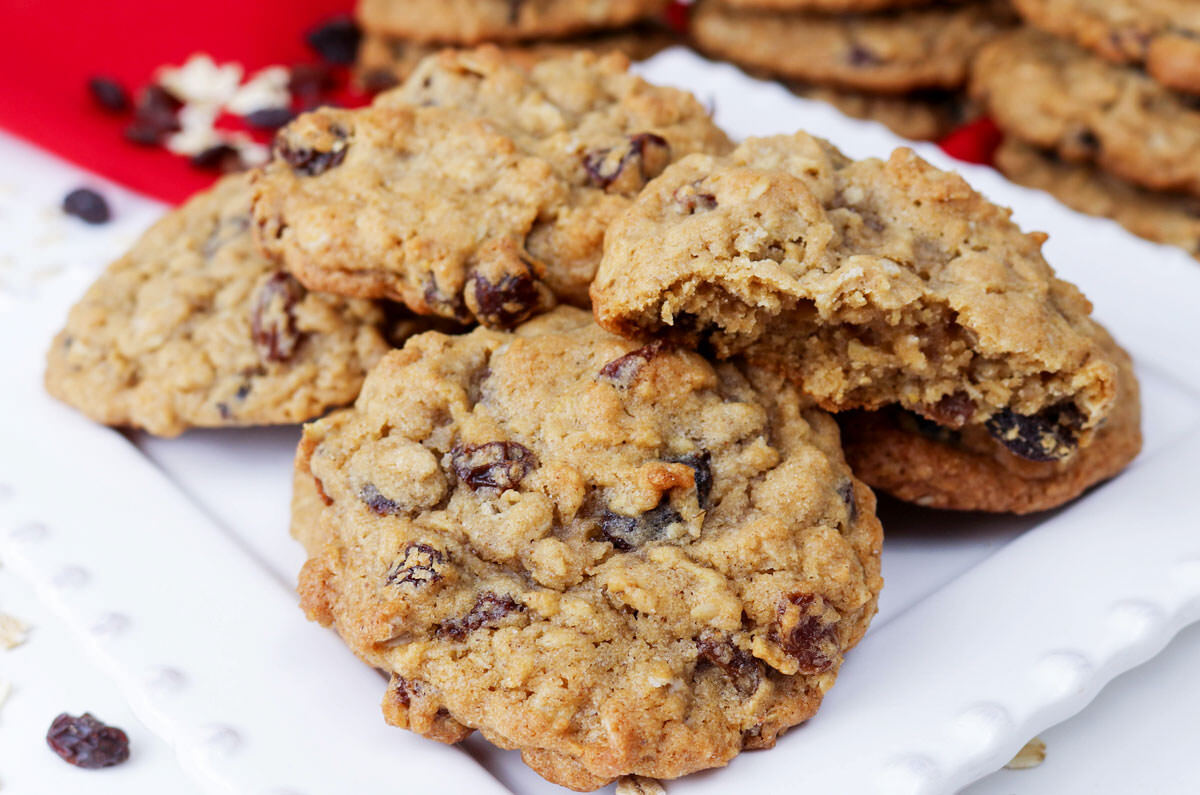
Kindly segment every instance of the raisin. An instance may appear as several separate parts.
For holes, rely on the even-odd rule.
[[[354,20],[346,16],[339,16],[308,32],[305,38],[308,45],[325,61],[339,65],[351,65],[355,62],[362,34]]]
[[[301,340],[292,310],[304,296],[304,288],[287,272],[280,270],[273,273],[260,288],[254,300],[251,319],[252,338],[260,358],[268,362],[286,362],[293,356]]]
[[[506,594],[497,594],[491,591],[482,593],[466,616],[447,620],[437,625],[434,631],[438,636],[461,640],[471,633],[483,627],[493,627],[506,616],[514,612],[523,612],[525,607]]]
[[[850,524],[857,520],[858,514],[858,509],[854,486],[853,482],[849,479],[845,479],[838,484],[837,492],[842,501],[846,506]]]
[[[913,412],[895,407],[892,410],[892,418],[896,426],[905,431],[918,434],[934,441],[944,444],[958,444],[961,440],[961,433]]]
[[[1000,411],[988,419],[986,425],[992,436],[1014,454],[1028,460],[1041,462],[1058,460],[1068,457],[1076,450],[1078,431],[1082,423],[1082,416],[1073,404],[1068,403],[1050,407],[1035,415],[1020,415],[1007,408]]]
[[[689,184],[677,188],[672,195],[672,200],[680,211],[690,215],[700,211],[708,211],[716,208],[718,204],[714,194],[700,190],[701,180],[697,180]]]
[[[194,168],[222,173],[231,173],[243,170],[244,164],[238,150],[229,144],[221,143],[210,147],[190,157],[190,163]]]
[[[54,719],[46,735],[47,743],[60,758],[75,766],[88,769],[96,769],[113,766],[126,761],[130,757],[129,740],[125,732],[118,728],[106,725],[89,713],[76,717],[63,713]]]
[[[699,661],[718,667],[727,675],[739,692],[749,695],[756,691],[761,681],[763,672],[761,663],[753,655],[737,646],[728,638],[714,631],[706,630],[696,641]]]
[[[335,126],[330,128],[330,133],[338,139],[328,151],[305,147],[291,148],[282,137],[277,139],[276,152],[294,170],[306,176],[317,176],[340,165],[344,160],[349,148],[345,139],[348,133],[340,127]]]
[[[632,384],[644,366],[665,350],[669,349],[668,344],[662,340],[656,340],[605,364],[600,371],[600,377],[611,382],[617,386],[626,388]]]
[[[944,396],[931,406],[926,406],[923,412],[928,418],[940,425],[955,429],[960,429],[974,417],[976,410],[976,404],[970,397],[960,392]]]
[[[432,277],[429,277],[424,286],[423,297],[426,305],[437,314],[443,317],[447,317],[463,323],[469,323],[472,319],[471,315],[464,302],[461,295],[456,293],[446,294],[441,291]]]
[[[88,90],[94,100],[100,107],[109,112],[119,114],[124,113],[129,110],[131,102],[128,94],[122,85],[114,79],[101,76],[95,76],[88,80]]]
[[[600,517],[600,533],[619,551],[628,551],[661,539],[666,528],[672,524],[683,521],[681,515],[671,508],[669,499],[665,494],[656,507],[645,513],[635,517],[615,513],[606,509]]]
[[[824,602],[814,595],[807,593],[793,593],[785,596],[780,602],[777,609],[777,621],[770,634],[772,640],[786,653],[798,661],[800,672],[808,674],[822,673],[834,668],[840,656],[840,646],[838,640],[836,623],[827,622],[822,615]]]
[[[325,64],[301,64],[292,67],[289,72],[288,90],[293,96],[302,108],[310,109],[318,105],[325,94],[335,89],[337,85],[336,77],[332,68]]]
[[[853,44],[847,54],[847,61],[852,65],[856,67],[874,66],[882,63],[883,61],[876,53],[859,44]]]
[[[456,475],[473,490],[484,488],[495,488],[503,491],[517,488],[524,477],[538,465],[533,453],[521,444],[513,442],[492,442],[480,445],[457,446],[452,452],[452,465]]]
[[[284,126],[294,119],[295,115],[290,108],[284,107],[266,108],[253,111],[242,117],[244,122],[251,127],[272,130]]]
[[[585,155],[583,164],[591,182],[604,190],[619,193],[633,193],[639,191],[647,181],[661,173],[670,162],[670,146],[664,138],[652,133],[639,133],[629,137],[622,147],[596,150]]]
[[[369,93],[378,93],[396,87],[400,82],[395,73],[388,69],[384,68],[378,68],[367,71],[360,79],[365,90]]]
[[[64,213],[77,217],[89,224],[102,224],[108,222],[111,217],[109,206],[104,197],[95,191],[88,188],[78,188],[68,193],[62,203],[62,209]]]
[[[473,277],[473,297],[477,306],[476,315],[480,322],[491,327],[506,329],[514,327],[532,315],[542,303],[542,297],[533,276],[524,274],[506,275],[497,283],[492,283],[477,271]]]
[[[447,554],[425,543],[411,542],[406,546],[403,559],[396,563],[386,575],[386,584],[391,585],[402,585],[407,583],[416,586],[423,586],[442,579],[441,568],[447,561]]]
[[[150,85],[142,91],[135,109],[132,123],[126,128],[125,135],[128,140],[139,145],[150,146],[160,145],[171,134],[182,130],[177,115],[183,103],[163,87],[156,85]]]
[[[400,504],[386,497],[372,484],[367,484],[360,490],[359,499],[373,512],[381,516],[390,516],[405,512]]]
[[[1085,128],[1075,132],[1073,136],[1073,145],[1083,154],[1090,157],[1098,155],[1101,149],[1101,141],[1093,130]]]
[[[699,507],[704,510],[708,510],[710,503],[709,499],[713,482],[711,467],[711,455],[709,451],[705,450],[698,453],[692,453],[669,459],[671,462],[685,464],[693,469]]]
[[[412,687],[408,681],[396,674],[392,674],[389,684],[388,692],[388,696],[396,702],[406,708],[410,706],[411,700],[410,688]]]

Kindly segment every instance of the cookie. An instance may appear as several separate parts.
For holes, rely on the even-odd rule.
[[[492,46],[473,51],[447,51],[424,61],[403,86],[379,96],[372,107],[360,110],[322,109],[302,116],[278,134],[274,158],[256,182],[254,213],[258,243],[310,288],[363,298],[390,298],[404,302],[415,312],[509,328],[554,304],[556,300],[585,305],[609,219],[625,208],[644,184],[673,160],[695,151],[725,151],[730,143],[691,93],[652,85],[627,72],[628,60],[616,54],[600,58],[586,52],[521,68]]]
[[[1200,258],[1200,198],[1183,194],[1160,193],[1144,189],[1085,164],[1073,164],[1010,138],[1004,141],[995,154],[995,166],[1014,182],[1046,191],[1071,208],[1084,213],[1111,218],[1135,234],[1153,241],[1179,246],[1195,257]]]
[[[335,628],[363,661],[392,675],[383,708],[388,721],[447,743],[477,730],[499,747],[520,749],[527,764],[553,782],[580,790],[596,788],[625,773],[666,779],[724,764],[743,749],[771,747],[781,732],[811,716],[876,609],[881,538],[872,492],[852,476],[842,457],[836,424],[776,374],[734,362],[711,364],[697,354],[657,342],[643,347],[601,331],[584,311],[563,306],[509,333],[483,328],[461,336],[419,335],[373,370],[355,407],[306,426],[297,463],[324,499],[314,532],[300,529],[310,555],[299,580],[303,605],[310,617]]]
[[[528,69],[541,60],[566,57],[578,50],[586,50],[600,56],[618,52],[635,61],[647,59],[677,42],[676,38],[665,26],[643,25],[635,28],[603,32],[566,39],[516,43],[501,48],[514,63]],[[391,36],[367,33],[359,49],[356,71],[358,81],[367,91],[376,92],[397,86],[404,81],[424,58],[436,53],[441,49],[438,45],[425,44]]]
[[[703,0],[696,7],[690,31],[699,49],[744,67],[803,82],[871,92],[902,94],[919,89],[955,89],[967,80],[970,61],[981,46],[1012,25],[1013,16],[1005,0],[985,0],[958,5],[944,5],[873,14],[839,16],[789,13],[752,12],[727,6],[715,0]]]
[[[730,9],[741,9],[757,11],[792,12],[849,13],[877,12],[919,6],[935,5],[938,0],[721,0],[722,5]]]
[[[873,412],[848,412],[838,416],[847,459],[856,475],[875,488],[914,503],[935,508],[1024,514],[1055,508],[1081,495],[1085,490],[1118,474],[1141,450],[1139,389],[1129,356],[1099,327],[1098,340],[1118,369],[1116,402],[1105,423],[1099,427],[1091,444],[1063,460],[1035,462],[1016,455],[995,440],[985,427],[971,424],[956,432],[941,428],[916,415],[894,408]]]
[[[1160,83],[1182,91],[1200,93],[1200,6],[1192,0],[1013,0],[1018,12],[1034,26],[1061,37],[1069,38],[1114,63],[1141,65]]]
[[[913,140],[939,141],[954,130],[978,117],[978,106],[959,92],[931,90],[898,95],[877,94],[792,83],[787,87],[799,96],[826,102],[848,116],[879,122],[898,135]]]
[[[1041,149],[1052,150],[1069,162],[1092,162],[1124,179],[1157,190],[1178,191],[1200,196],[1200,102],[1168,89],[1136,69],[1113,65],[1066,41],[1028,28],[1003,37],[984,48],[974,66],[971,90],[1005,131]]]
[[[654,17],[662,12],[668,0],[360,0],[356,14],[363,28],[369,32],[400,37],[416,42],[462,45],[475,45],[486,41],[507,42],[534,38],[567,36],[603,29],[617,28]]]
[[[1095,340],[1090,302],[1072,285],[1057,278],[1040,253],[1044,235],[1023,233],[1010,219],[1010,211],[987,202],[958,175],[933,168],[907,149],[898,149],[887,159],[850,160],[825,141],[799,133],[746,141],[727,157],[693,155],[665,170],[609,228],[603,261],[592,289],[596,317],[605,328],[632,337],[667,334],[685,344],[706,347],[722,357],[745,355],[782,371],[828,410],[877,409],[894,403],[951,429],[982,423],[1010,449],[1030,459],[1062,459],[1087,442],[1113,406],[1116,370]]]
[[[250,231],[250,176],[243,174],[226,177],[156,223],[127,254],[109,266],[71,311],[49,352],[45,381],[49,393],[106,425],[139,427],[159,436],[175,436],[190,427],[247,426],[302,422],[355,399],[366,372],[391,347],[386,336],[388,320],[382,308],[373,303],[310,292],[255,249]]]

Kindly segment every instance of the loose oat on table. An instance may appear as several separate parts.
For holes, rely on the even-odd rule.
[[[0,613],[0,647],[6,650],[11,650],[20,646],[26,641],[29,628],[27,624],[19,619],[7,613]]]
[[[1024,746],[1005,767],[1014,770],[1020,770],[1031,769],[1038,766],[1045,760],[1046,752],[1046,743],[1039,738],[1035,737]]]
[[[306,427],[297,458],[301,495],[293,525],[310,555],[299,580],[303,606],[311,618],[333,626],[364,661],[393,675],[383,705],[388,721],[447,743],[478,730],[497,746],[520,749],[527,764],[549,780],[578,789],[594,789],[624,774],[666,779],[724,764],[743,749],[772,747],[781,732],[811,716],[873,614],[879,589],[880,528],[871,491],[852,476],[841,455],[836,424],[778,375],[735,362],[713,363],[660,342],[645,346],[602,332],[582,310],[560,308],[509,333],[481,328],[456,338],[434,333],[417,336],[373,370],[356,405]]]
[[[693,155],[665,170],[611,226],[592,295],[598,322],[617,333],[637,337],[667,334],[688,345],[703,345],[721,356],[745,355],[785,373],[828,410],[877,409],[894,403],[951,429],[984,423],[1003,444],[1027,457],[1062,458],[1086,443],[1111,409],[1116,393],[1116,370],[1097,341],[1089,303],[1076,287],[1057,278],[1040,253],[1044,234],[1026,234],[1010,221],[1010,211],[989,203],[956,174],[937,170],[903,147],[886,159],[850,160],[826,141],[800,134],[747,140],[728,157]]]
[[[373,303],[310,292],[255,249],[250,232],[250,176],[244,174],[227,177],[154,224],[128,253],[109,266],[71,311],[48,354],[46,385],[49,392],[100,423],[143,428],[157,435],[175,436],[190,427],[243,426],[301,422],[354,399],[367,369],[389,349],[386,312]]]
[[[540,38],[555,38],[620,27],[656,17],[667,6],[667,0],[360,0],[357,10],[358,19],[367,33],[392,35],[419,42],[469,46],[488,41],[507,42]]]
[[[877,412],[847,412],[838,416],[846,457],[856,475],[874,488],[910,502],[933,508],[1025,514],[1056,508],[1122,471],[1142,449],[1140,393],[1130,357],[1101,327],[1096,327],[1096,336],[1107,358],[1117,365],[1117,396],[1112,411],[1097,431],[1091,444],[1060,460],[1030,460],[1004,446],[984,425],[968,425],[958,430],[950,430],[894,406]]]
[[[698,47],[711,55],[782,78],[861,91],[903,94],[919,89],[955,89],[966,83],[970,62],[979,47],[1013,25],[1013,15],[1005,0],[986,0],[957,5],[916,8],[883,13],[839,16],[797,13],[752,12],[731,8],[715,0],[701,0],[694,13],[690,31]]]
[[[470,51],[447,51],[424,61],[403,86],[379,96],[371,108],[360,110],[323,109],[303,116],[279,133],[275,158],[257,181],[254,211],[259,243],[308,287],[347,295],[400,299],[415,311],[506,328],[549,308],[556,300],[585,305],[609,221],[628,204],[646,182],[674,160],[696,151],[726,151],[730,143],[693,95],[678,89],[654,86],[627,72],[628,60],[616,53],[600,58],[585,52],[523,68],[492,46]]]
[[[1009,136],[995,152],[995,166],[1014,182],[1046,191],[1071,208],[1084,213],[1111,218],[1135,234],[1153,241],[1177,246],[1200,259],[1200,197],[1184,194],[1151,191],[1109,174],[1091,165],[1066,162],[1052,153],[1040,150]]]
[[[1152,189],[1185,192],[1200,196],[1200,99],[1167,89],[1137,69],[1111,64],[1071,43],[1031,29],[1024,29],[996,40],[983,49],[973,67],[971,92],[986,106],[1001,128],[1031,145],[1054,152],[1070,162],[1092,163],[1127,180]]]
[[[1055,35],[1068,38],[1115,63],[1141,65],[1160,83],[1179,90],[1200,94],[1200,5],[1193,0],[1013,0],[1017,10],[1033,25]]]

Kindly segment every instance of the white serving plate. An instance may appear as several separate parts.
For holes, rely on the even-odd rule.
[[[68,307],[100,270],[162,207],[107,185],[119,219],[106,227],[87,228],[53,210],[66,191],[89,179],[84,173],[11,138],[0,137],[0,506],[0,560],[19,575],[29,607],[52,624],[11,657],[0,654],[0,674],[17,680],[13,699],[0,712],[0,747],[22,749],[0,757],[0,785],[13,792],[76,791],[82,779],[129,794],[188,791],[286,794],[438,790],[535,795],[563,792],[525,769],[517,756],[476,739],[451,749],[385,726],[377,709],[384,682],[344,650],[332,634],[304,621],[291,589],[303,556],[286,532],[291,460],[297,428],[192,432],[172,441],[97,427],[47,397],[40,386],[43,353]],[[1044,195],[1013,186],[988,169],[965,166],[924,145],[921,154],[940,166],[958,169],[985,194],[1016,209],[1020,223],[1052,232],[1046,256],[1093,299],[1098,316],[1133,353],[1144,390],[1146,447],[1129,471],[1063,510],[1024,519],[929,512],[884,502],[886,586],[877,619],[814,720],[783,737],[775,751],[742,755],[727,768],[669,783],[670,794],[741,791],[749,781],[760,792],[950,793],[1000,767],[1031,736],[1082,709],[1108,680],[1156,653],[1184,625],[1200,618],[1200,537],[1190,501],[1200,463],[1200,312],[1200,270],[1184,253],[1132,238],[1112,223],[1075,215]],[[734,137],[809,129],[857,156],[884,155],[902,142],[878,125],[856,121],[683,50],[671,50],[640,68],[652,80],[689,87],[715,107],[716,118]],[[57,711],[88,709],[127,725],[135,736],[131,763],[96,775],[75,772],[44,750],[40,734]],[[0,578],[0,600],[15,586]]]

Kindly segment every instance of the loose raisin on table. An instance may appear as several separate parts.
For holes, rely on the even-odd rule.
[[[341,16],[330,20],[319,27],[310,31],[305,37],[308,44],[324,61],[339,65],[352,65],[355,61],[363,33],[351,17]]]
[[[260,288],[254,299],[251,318],[252,338],[260,358],[268,362],[286,362],[293,356],[300,342],[301,336],[297,329],[293,309],[304,296],[304,288],[287,272],[281,270],[273,273]]]
[[[1014,454],[1032,461],[1042,462],[1059,460],[1070,456],[1077,448],[1078,429],[1082,423],[1082,417],[1074,404],[1061,404],[1044,410],[1038,414],[1030,416],[1018,414],[1007,408],[989,418],[986,425],[992,436]]]
[[[272,130],[284,126],[294,119],[295,115],[290,108],[283,107],[265,108],[253,111],[242,117],[247,125],[255,128]]]
[[[122,85],[114,79],[102,76],[94,76],[88,80],[89,93],[100,107],[109,112],[118,114],[127,112],[130,107],[130,97]]]
[[[238,150],[234,147],[225,143],[220,143],[202,150],[191,157],[189,162],[194,168],[226,174],[236,172],[244,169],[245,165]]]
[[[182,129],[178,117],[178,113],[183,103],[163,87],[156,85],[150,85],[142,91],[134,111],[133,122],[125,129],[125,137],[132,142],[144,146],[156,146],[162,144],[168,136]]]
[[[437,625],[435,631],[437,635],[458,640],[464,639],[471,633],[481,628],[494,626],[511,613],[524,611],[525,607],[507,594],[497,594],[491,591],[482,593],[466,616],[447,620]]]
[[[62,203],[62,209],[64,213],[74,216],[92,225],[107,223],[112,216],[107,202],[102,195],[88,188],[78,188],[67,194]]]
[[[127,760],[130,754],[128,736],[121,729],[104,724],[88,712],[76,718],[64,712],[54,719],[46,735],[48,745],[60,758],[75,766],[88,769],[97,769],[119,764]]]
[[[460,445],[452,450],[452,465],[457,477],[472,489],[491,488],[506,490],[517,488],[524,477],[537,466],[537,459],[530,450],[517,442],[492,442],[479,445]]]

